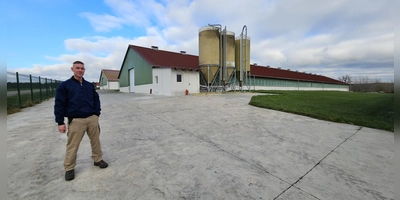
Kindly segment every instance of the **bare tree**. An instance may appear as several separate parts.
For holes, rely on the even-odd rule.
[[[352,77],[348,75],[344,75],[340,77],[339,76],[338,80],[348,84],[352,83]]]
[[[369,77],[365,76],[363,77],[355,77],[353,80],[353,84],[350,85],[350,91],[359,92],[377,92],[394,93],[394,82],[384,82],[379,79],[380,78],[370,79]]]

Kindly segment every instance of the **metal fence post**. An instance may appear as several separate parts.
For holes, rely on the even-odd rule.
[[[50,81],[52,81],[51,88],[51,96],[54,97],[55,96],[54,93],[56,82],[56,81],[55,79],[53,83],[53,80]]]
[[[58,81],[56,80],[55,79],[54,84],[53,88],[54,86],[53,93],[53,97],[55,97],[55,93],[57,86]]]
[[[17,71],[16,73],[17,87],[18,101],[19,108],[23,107],[22,106],[21,103],[22,105],[21,100],[20,90],[19,81],[19,75]]]
[[[50,97],[53,97],[53,90],[54,84],[53,86],[53,81],[54,80],[50,79]]]
[[[49,97],[48,85],[47,78],[45,78],[45,82],[46,94],[46,99],[50,98]]]
[[[33,88],[32,81],[32,77],[33,76],[29,75],[30,79],[30,86],[31,94],[31,98],[32,104],[34,100],[33,93]]]
[[[39,75],[39,89],[40,97],[40,101],[42,101],[43,100],[42,95],[41,83],[41,79]]]
[[[44,78],[44,81],[42,81],[40,76],[38,77],[31,75],[20,74],[17,72],[7,72],[7,114],[17,112],[16,108],[20,109],[31,106],[38,103],[51,97],[55,97],[57,87],[62,81],[55,80],[47,78]],[[46,89],[46,93],[43,93],[43,89]],[[35,81],[37,77],[40,80]],[[27,80],[29,76],[29,81]]]

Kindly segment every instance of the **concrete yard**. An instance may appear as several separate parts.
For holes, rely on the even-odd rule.
[[[86,135],[81,144],[78,154],[75,180],[65,182],[63,165],[67,135],[58,132],[53,113],[54,98],[11,115],[7,115],[7,147],[8,199],[139,199],[143,200],[156,199],[312,199],[394,199],[394,133],[385,131],[351,125],[335,123],[277,111],[259,108],[248,105],[252,95],[256,94],[249,93],[194,95],[170,97],[147,94],[122,93],[101,90],[102,113],[100,119],[103,158],[110,166],[104,170],[93,165],[89,140]]]

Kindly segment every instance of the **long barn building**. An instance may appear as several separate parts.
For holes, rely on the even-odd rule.
[[[132,45],[129,45],[123,60],[118,76],[120,92],[150,93],[170,96],[185,95],[187,92],[191,94],[200,93],[201,77],[202,75],[199,66],[199,57],[194,55],[187,54],[183,51],[179,52],[164,51],[155,46],[149,48]],[[343,82],[321,75],[295,71],[252,64],[250,67],[250,73],[247,80],[245,88],[253,90],[326,90],[349,91],[349,85]]]

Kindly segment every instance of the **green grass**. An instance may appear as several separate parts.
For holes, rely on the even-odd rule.
[[[7,114],[12,114],[20,111],[21,108],[24,108],[33,106],[37,104],[38,104],[44,100],[48,99],[52,96],[47,96],[47,94],[42,92],[42,100],[40,97],[40,93],[38,92],[34,92],[33,95],[33,102],[32,99],[31,94],[25,94],[21,95],[21,105],[19,105],[19,100],[17,95],[13,96],[8,96],[7,99]]]
[[[256,91],[262,93],[277,94],[275,95],[261,95],[253,96],[249,104],[254,106],[276,110],[307,116],[323,120],[356,125],[390,131],[394,132],[394,94],[374,93],[359,93],[351,92],[329,91]]]

